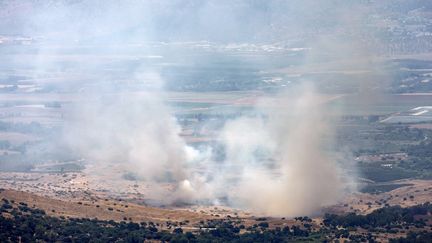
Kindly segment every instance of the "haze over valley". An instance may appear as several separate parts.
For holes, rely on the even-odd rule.
[[[429,242],[432,238],[432,180],[432,4],[426,0],[360,1],[349,0],[301,1],[270,0],[202,1],[177,0],[171,1],[57,1],[13,0],[0,2],[0,198],[0,242],[145,242],[295,242],[299,241],[342,242]]]

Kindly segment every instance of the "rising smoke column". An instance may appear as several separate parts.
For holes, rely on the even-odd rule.
[[[149,182],[152,186],[150,197],[164,204],[177,203],[219,203],[219,198],[227,198],[230,205],[261,214],[275,216],[294,216],[311,214],[323,207],[334,203],[344,195],[344,191],[349,186],[337,159],[328,149],[334,134],[331,119],[326,115],[327,110],[322,100],[309,85],[288,93],[282,93],[270,101],[263,99],[256,108],[257,112],[266,116],[242,117],[229,121],[220,132],[219,140],[225,148],[226,158],[223,162],[212,161],[211,147],[202,153],[188,146],[179,134],[181,130],[171,110],[163,102],[163,93],[153,92],[104,95],[80,104],[69,121],[65,130],[67,141],[72,148],[90,162],[87,170],[89,174],[107,173],[112,175],[111,180],[122,180],[118,177],[125,173],[131,173],[139,179]],[[174,191],[169,191],[157,186],[166,183],[174,184]],[[204,168],[205,174],[193,173],[197,166]]]
[[[181,129],[169,107],[163,102],[164,95],[160,87],[156,87],[155,89],[141,92],[132,92],[98,93],[80,94],[81,100],[74,105],[67,115],[63,136],[64,143],[75,153],[85,158],[87,162],[86,171],[89,176],[98,175],[111,183],[123,180],[123,175],[128,175],[136,180],[145,181],[152,185],[149,197],[161,203],[171,203],[176,200],[177,194],[172,194],[169,190],[161,188],[165,184],[172,184],[181,188],[187,178],[187,161],[192,160],[195,155],[194,149],[188,146],[180,136]],[[122,187],[113,189],[121,191]]]
[[[348,185],[343,177],[343,173],[334,156],[330,155],[326,144],[331,140],[333,133],[331,122],[325,113],[322,102],[310,87],[304,87],[294,93],[284,94],[277,98],[279,105],[267,103],[260,109],[269,116],[265,121],[260,118],[238,119],[228,122],[223,132],[223,138],[227,148],[227,162],[236,163],[243,168],[232,192],[228,194],[230,201],[234,204],[260,214],[276,216],[291,216],[308,215],[317,211],[321,208],[335,203],[343,194]],[[260,150],[271,156],[270,161],[262,156],[256,155]]]

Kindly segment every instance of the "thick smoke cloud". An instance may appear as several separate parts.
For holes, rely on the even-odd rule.
[[[184,178],[183,164],[186,159],[185,142],[178,136],[180,128],[171,115],[154,94],[145,94],[139,97],[124,96],[120,94],[116,94],[111,97],[102,97],[98,100],[81,106],[77,112],[73,114],[72,120],[66,126],[66,136],[71,146],[76,146],[78,151],[83,154],[91,160],[106,163],[113,165],[120,163],[126,168],[130,168],[138,177],[164,181],[167,177],[171,180],[180,180]]]
[[[228,121],[220,132],[219,141],[225,148],[226,157],[224,161],[212,161],[211,147],[201,152],[187,145],[179,135],[181,130],[169,108],[162,101],[163,94],[159,92],[121,95],[119,94],[107,95],[78,104],[78,109],[73,112],[65,128],[65,138],[73,151],[83,156],[89,161],[87,174],[100,174],[113,180],[120,180],[125,173],[131,173],[138,180],[149,182],[154,187],[150,196],[160,204],[178,203],[209,204],[218,204],[220,199],[225,198],[228,204],[265,215],[280,216],[295,216],[316,212],[321,208],[336,202],[349,189],[336,157],[330,153],[328,143],[332,143],[333,127],[319,96],[309,86],[296,89],[296,92],[283,93],[269,101],[264,98],[255,109],[260,116],[242,117]],[[174,188],[168,190],[163,188],[164,183],[174,184]],[[201,167],[201,173],[196,173],[197,167]]]
[[[192,161],[196,153],[194,149],[186,145],[185,141],[179,136],[181,129],[169,107],[164,104],[162,91],[159,83],[156,87],[145,92],[135,93],[124,93],[120,92],[99,94],[94,92],[81,95],[81,101],[74,104],[67,115],[63,135],[64,143],[71,149],[73,153],[78,154],[87,160],[87,166],[86,173],[110,179],[112,184],[126,175],[136,180],[149,182],[154,188],[150,195],[160,203],[168,204],[178,200],[179,195],[173,194],[168,190],[162,188],[165,183],[172,183],[181,187],[184,180],[188,178],[187,173],[187,161]],[[155,83],[154,74],[151,81]]]
[[[335,203],[343,195],[347,185],[344,180],[342,171],[335,158],[328,150],[328,143],[331,142],[333,131],[323,105],[317,94],[309,87],[303,87],[298,89],[296,93],[282,94],[278,98],[278,104],[260,109],[269,116],[264,122],[262,118],[252,119],[246,119],[242,118],[229,122],[224,130],[224,141],[227,145],[229,151],[227,160],[237,163],[241,163],[242,170],[235,190],[229,195],[233,202],[263,214],[277,216],[293,216],[315,212],[321,208]]]

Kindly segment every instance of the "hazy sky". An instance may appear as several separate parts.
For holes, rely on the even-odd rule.
[[[5,1],[0,4],[0,34],[16,34],[47,38],[60,39],[64,41],[88,40],[97,41],[124,41],[161,40],[167,41],[190,40],[203,40],[233,42],[237,41],[248,42],[267,42],[301,34],[337,28],[339,24],[340,16],[346,9],[359,11],[363,8],[370,6],[365,1],[327,0],[323,1],[299,0],[286,1],[282,0],[230,0],[208,1],[182,0],[152,0],[142,1],[130,0],[120,1],[102,0],[83,1],[79,0],[49,1],[44,1],[22,0],[24,1]]]

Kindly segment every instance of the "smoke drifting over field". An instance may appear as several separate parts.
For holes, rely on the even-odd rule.
[[[89,74],[84,78],[104,78],[103,73],[116,71],[115,62],[105,65],[105,61],[118,55],[130,62],[133,67],[123,68],[119,80],[132,80],[152,87],[139,93],[116,90],[117,86],[106,85],[100,79],[92,92],[80,93],[81,100],[75,104],[66,116],[62,142],[75,153],[85,158],[87,162],[87,172],[93,174],[104,174],[114,181],[119,180],[126,174],[137,180],[148,181],[152,186],[152,195],[160,204],[183,203],[199,204],[204,203],[225,203],[261,214],[275,216],[295,216],[313,213],[336,202],[348,191],[353,190],[354,179],[349,179],[341,164],[345,157],[332,150],[334,135],[333,121],[313,85],[302,83],[279,92],[270,99],[261,98],[254,108],[254,113],[228,120],[218,132],[217,140],[224,149],[224,160],[216,160],[212,146],[197,149],[188,145],[180,135],[181,130],[174,113],[165,102],[163,79],[158,75],[161,67],[149,68],[135,64],[132,50],[120,56],[122,43],[138,43],[142,41],[164,41],[207,40],[225,43],[248,40],[273,42],[265,38],[283,39],[298,29],[322,30],[331,31],[333,25],[345,30],[361,24],[352,19],[356,23],[338,23],[338,16],[342,15],[344,20],[348,18],[344,11],[353,11],[355,4],[348,1],[242,1],[207,2],[200,4],[195,1],[149,1],[139,4],[134,1],[122,4],[116,1],[87,1],[82,3],[43,5],[35,10],[34,16],[22,12],[17,13],[35,21],[31,24],[22,19],[24,33],[45,38],[45,45],[67,43],[67,47],[86,53],[86,45],[96,48],[88,56],[90,60],[80,60],[79,70]],[[339,40],[336,34],[333,38],[309,38],[306,44],[311,50],[297,69],[299,73],[329,72],[351,70],[362,72],[370,69],[368,56],[353,40]],[[49,58],[59,46],[39,48],[39,58],[34,64],[36,74],[54,70],[63,70],[63,64]],[[101,63],[93,61],[93,55],[106,55]],[[316,26],[323,11],[327,17],[321,26]],[[147,51],[151,54],[151,45],[147,45]],[[174,187],[166,189],[168,183]],[[342,62],[347,66],[339,66]]]
[[[311,213],[336,202],[343,194],[343,190],[347,189],[342,177],[342,172],[334,158],[326,149],[326,143],[331,142],[332,129],[325,111],[313,91],[308,88],[300,88],[298,95],[292,93],[285,97],[282,93],[282,107],[274,107],[269,110],[267,121],[241,119],[230,122],[225,128],[225,138],[228,148],[233,148],[233,152],[228,155],[228,161],[239,163],[243,169],[237,186],[230,196],[236,202],[253,210],[267,215],[286,216],[292,216]],[[253,156],[256,152],[262,150],[272,159],[267,165],[258,158]],[[238,136],[243,138],[238,142]],[[245,143],[241,140],[253,142]]]
[[[225,148],[226,158],[222,161],[212,161],[211,147],[201,152],[187,145],[179,135],[180,128],[170,110],[162,101],[162,93],[157,92],[142,94],[138,96],[116,94],[111,97],[107,96],[95,101],[81,104],[66,127],[66,138],[70,147],[90,161],[88,173],[106,173],[115,180],[125,173],[132,173],[137,180],[145,180],[155,185],[153,197],[162,204],[179,203],[219,203],[220,198],[225,198],[226,203],[261,214],[277,216],[293,216],[312,213],[337,201],[349,186],[335,157],[328,149],[332,139],[333,132],[330,118],[326,116],[322,103],[310,86],[298,88],[293,92],[279,94],[278,104],[263,99],[255,109],[262,116],[242,117],[227,121],[220,133],[219,141]],[[170,192],[158,187],[158,183],[172,183],[176,186]],[[201,172],[196,172],[197,167],[201,168]]]
[[[70,145],[93,161],[114,165],[120,163],[127,168],[133,168],[132,170],[139,178],[164,181],[185,179],[184,164],[186,160],[186,152],[187,148],[183,140],[178,135],[181,130],[174,117],[170,115],[167,107],[163,106],[158,96],[151,93],[147,93],[138,97],[126,97],[120,94],[116,94],[111,97],[102,97],[101,100],[85,104],[79,104],[79,110],[73,115],[72,120],[66,126],[67,138]]]

